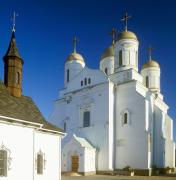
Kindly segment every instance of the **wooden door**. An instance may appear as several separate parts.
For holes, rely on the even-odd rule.
[[[77,156],[72,156],[71,159],[72,157],[71,161],[72,159],[72,171],[74,172],[78,172],[79,162],[79,157]]]

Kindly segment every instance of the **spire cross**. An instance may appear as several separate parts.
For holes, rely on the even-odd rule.
[[[76,53],[76,49],[78,40],[76,36],[73,38],[73,43],[74,53]]]
[[[112,31],[108,34],[112,36],[112,45],[116,44],[115,43],[117,32],[118,31],[114,28],[112,28]]]
[[[128,20],[132,17],[130,16],[129,16],[127,12],[126,12],[124,16],[121,20],[121,21],[125,21],[125,31],[127,31],[128,27]]]
[[[19,15],[15,13],[17,12],[14,11],[12,19],[13,23],[12,32],[15,32],[16,28],[15,30],[16,22],[16,17]]]
[[[151,58],[153,49],[150,45],[147,50],[148,50],[149,58],[150,62],[152,60],[152,56]]]

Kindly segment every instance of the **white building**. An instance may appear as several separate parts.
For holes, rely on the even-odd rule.
[[[61,129],[53,125],[46,121],[33,101],[30,97],[23,96],[21,93],[22,91],[22,69],[23,61],[20,55],[16,46],[15,34],[13,29],[12,36],[9,47],[5,56],[4,57],[4,84],[1,80],[0,85],[0,180],[23,180],[21,179],[29,180],[61,180],[61,139],[64,134]]]
[[[85,63],[84,58],[74,50],[68,57],[65,62],[65,80],[64,87],[59,93],[59,97],[54,103],[54,109],[50,117],[50,120],[57,123],[60,127],[64,128],[68,134],[63,140],[62,153],[62,172],[76,171],[84,174],[91,174],[96,172],[111,171],[129,166],[135,170],[137,174],[140,173],[149,175],[153,166],[160,168],[168,167],[175,167],[175,145],[173,139],[173,121],[168,114],[168,105],[164,102],[163,97],[160,91],[160,65],[155,61],[150,59],[143,66],[140,72],[138,68],[138,50],[139,42],[135,34],[126,28],[123,32],[119,33],[115,43],[105,50],[100,60],[100,66],[97,70],[88,68]]]

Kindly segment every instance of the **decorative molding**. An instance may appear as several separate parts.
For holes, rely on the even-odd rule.
[[[10,149],[6,148],[4,144],[3,145],[3,141],[0,147],[0,150],[4,150],[7,151],[7,170],[11,170],[11,162],[12,160],[11,153]]]

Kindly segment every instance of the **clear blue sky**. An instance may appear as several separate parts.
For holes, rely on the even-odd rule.
[[[169,113],[173,119],[176,119],[176,113],[175,109],[176,101],[176,35],[176,3],[174,0],[160,1],[147,0],[143,1],[139,0],[86,0],[33,0],[7,0],[1,2],[0,11],[0,57],[2,58],[6,51],[10,40],[12,23],[11,18],[14,9],[18,14],[16,25],[16,38],[21,55],[24,59],[23,78],[23,94],[32,97],[45,117],[47,118],[52,110],[53,106],[53,100],[57,99],[58,95],[58,90],[63,87],[64,62],[68,54],[72,52],[72,38],[75,34],[79,37],[80,41],[78,45],[78,50],[84,57],[87,65],[91,68],[98,68],[100,57],[104,49],[110,45],[111,39],[107,33],[114,27],[121,31],[123,29],[123,25],[120,20],[126,10],[133,16],[129,23],[129,30],[135,32],[140,42],[139,53],[139,68],[147,59],[147,55],[146,48],[150,45],[154,46],[153,58],[160,63],[162,72],[161,79],[161,86],[165,101],[170,107]],[[3,62],[0,60],[0,76],[3,80]],[[176,140],[176,126],[175,124],[174,132]]]

